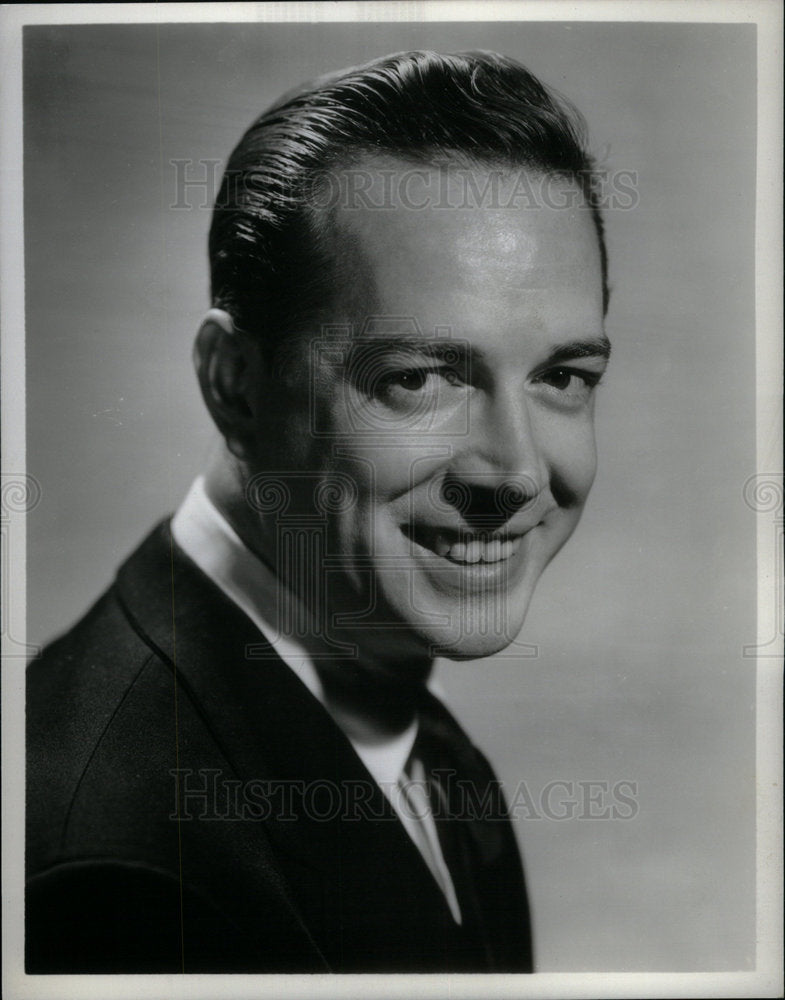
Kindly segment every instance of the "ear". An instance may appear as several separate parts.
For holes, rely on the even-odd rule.
[[[226,441],[229,451],[242,460],[249,457],[255,431],[251,395],[254,388],[254,376],[258,363],[258,353],[247,336],[243,336],[235,329],[231,316],[223,310],[211,307],[205,316],[195,340],[193,358],[203,398],[213,420]]]

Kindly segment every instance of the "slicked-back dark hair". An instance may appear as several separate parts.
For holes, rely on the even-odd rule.
[[[555,95],[518,62],[491,52],[473,52],[443,55],[424,50],[389,55],[360,67],[332,73],[285,95],[250,126],[229,159],[215,207],[209,241],[212,304],[228,311],[238,328],[259,336],[266,347],[274,347],[285,334],[301,328],[335,296],[335,253],[318,224],[308,195],[328,170],[345,168],[367,157],[392,157],[421,164],[435,164],[460,155],[474,164],[524,168],[534,173],[563,176],[577,182],[591,210],[601,252],[604,300],[607,304],[607,259],[592,158],[586,149],[583,117],[565,100]]]

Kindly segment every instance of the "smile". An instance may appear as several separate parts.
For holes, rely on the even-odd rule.
[[[452,563],[463,565],[498,563],[506,561],[518,551],[523,537],[522,533],[505,533],[462,530],[441,527],[437,528],[419,525],[404,525],[402,529],[404,534],[413,541]]]

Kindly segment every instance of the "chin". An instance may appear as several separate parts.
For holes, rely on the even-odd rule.
[[[396,657],[418,656],[464,661],[489,657],[502,652],[515,642],[523,626],[539,573],[530,572],[530,577],[519,582],[517,587],[495,593],[479,592],[458,595],[441,593],[430,586],[421,586],[411,591],[394,591],[377,595],[384,619],[400,623],[397,629],[388,631],[383,627],[363,635],[366,646],[372,634],[379,654],[383,656],[394,649]],[[433,619],[427,623],[421,619],[426,612]],[[417,616],[421,617],[420,623],[414,624]]]
[[[445,643],[443,639],[439,642],[434,642],[431,647],[431,653],[434,657],[438,657],[455,661],[467,661],[489,657],[501,652],[510,646],[515,637],[499,636],[462,636],[453,643]]]
[[[504,651],[514,643],[522,628],[525,615],[519,612],[514,622],[508,622],[507,629],[497,631],[480,629],[475,631],[451,632],[451,630],[429,630],[429,634],[420,638],[427,645],[428,655],[434,658],[438,657],[456,661],[465,661],[489,657]]]

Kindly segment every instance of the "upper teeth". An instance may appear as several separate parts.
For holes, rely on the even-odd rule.
[[[442,533],[437,533],[433,548],[439,556],[445,557],[455,562],[471,564],[480,562],[487,563],[499,562],[508,558],[518,549],[520,542],[520,537],[502,540],[497,538],[492,540],[474,539],[467,541],[453,541],[449,539]]]

